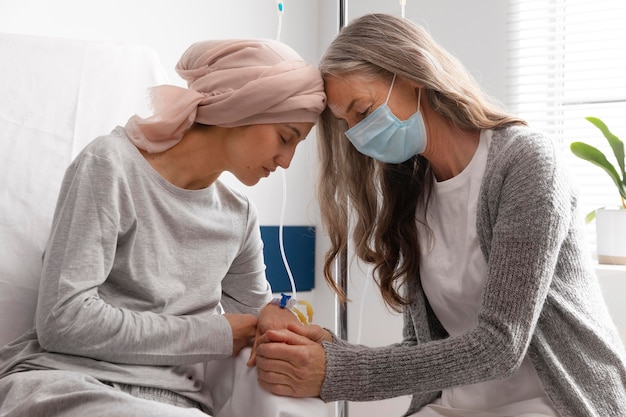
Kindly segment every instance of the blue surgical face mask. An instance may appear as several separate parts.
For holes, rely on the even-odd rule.
[[[418,111],[404,121],[400,121],[392,112],[387,104],[395,81],[394,75],[386,101],[361,121],[344,133],[358,151],[381,162],[390,163],[401,163],[424,151],[426,147],[427,137],[424,122],[419,107],[421,95],[421,87],[418,94]]]

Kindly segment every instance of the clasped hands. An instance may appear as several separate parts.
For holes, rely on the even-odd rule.
[[[248,366],[257,366],[258,380],[261,387],[270,392],[277,395],[296,397],[315,397],[319,396],[325,375],[325,352],[321,344],[323,340],[332,341],[332,334],[317,325],[303,325],[291,311],[269,303],[261,311],[257,320],[254,316],[234,314],[225,314],[233,330],[233,356],[235,356],[254,339],[251,356],[248,361]]]

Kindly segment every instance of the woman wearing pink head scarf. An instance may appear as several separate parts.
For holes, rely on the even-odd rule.
[[[279,42],[264,40],[220,40],[195,43],[183,55],[175,69],[187,81],[188,89],[171,85],[157,86],[150,91],[154,113],[148,118],[131,117],[125,127],[116,127],[110,134],[97,138],[80,153],[66,171],[54,217],[52,231],[45,252],[35,328],[0,351],[0,416],[190,416],[219,415],[212,396],[219,374],[206,374],[207,365],[235,356],[254,339],[256,330],[285,326],[297,320],[293,314],[271,303],[271,290],[265,278],[262,244],[255,207],[244,195],[220,181],[220,175],[227,170],[246,185],[253,185],[279,167],[288,168],[297,146],[309,132],[326,104],[320,72],[304,62],[298,54]]]

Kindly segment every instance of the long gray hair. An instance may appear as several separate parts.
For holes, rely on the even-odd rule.
[[[428,196],[432,175],[428,161],[419,155],[402,164],[383,164],[359,153],[345,137],[346,123],[335,118],[327,107],[322,114],[318,128],[318,153],[320,165],[317,188],[323,222],[328,232],[331,244],[325,258],[324,275],[331,288],[346,300],[346,295],[333,283],[332,268],[334,259],[348,244],[349,223],[352,222],[352,237],[357,258],[374,265],[376,280],[386,304],[397,311],[412,300],[398,290],[410,278],[419,275],[419,250],[415,212],[418,200]],[[509,115],[485,93],[461,63],[443,48],[422,28],[405,19],[383,14],[369,14],[356,19],[346,26],[332,42],[322,58],[319,67],[325,80],[331,77],[347,78],[352,75],[391,80],[393,74],[404,77],[424,86],[424,91],[431,108],[462,130],[490,129],[515,124],[524,124],[523,120]]]

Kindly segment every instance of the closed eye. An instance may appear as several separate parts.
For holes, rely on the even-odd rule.
[[[367,108],[367,109],[362,112],[357,113],[357,118],[360,120],[364,119],[369,114],[371,110],[371,106]]]
[[[286,125],[290,131],[288,135],[286,136],[280,135],[282,143],[286,143],[293,139],[297,139],[301,138],[302,135],[300,130],[294,126],[290,125]]]

